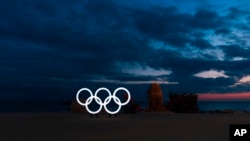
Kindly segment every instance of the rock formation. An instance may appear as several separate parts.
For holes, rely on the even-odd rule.
[[[149,107],[147,111],[167,111],[165,107],[164,108],[163,99],[164,101],[163,97],[162,90],[159,84],[155,83],[151,84],[151,85],[148,91],[148,101]]]

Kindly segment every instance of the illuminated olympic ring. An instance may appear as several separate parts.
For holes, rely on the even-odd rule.
[[[100,112],[102,108],[103,106],[105,110],[105,111],[110,114],[115,114],[119,112],[121,108],[121,106],[123,106],[129,103],[130,99],[131,98],[130,93],[126,88],[122,87],[116,88],[112,95],[108,88],[100,87],[102,88],[97,89],[94,95],[93,94],[91,90],[87,88],[82,88],[77,92],[76,99],[79,104],[86,107],[86,110],[91,114],[96,114]],[[127,101],[126,101],[123,103],[121,103],[121,101],[116,95],[116,93],[120,90],[124,90],[127,94],[128,96]],[[91,96],[86,99],[85,103],[83,103],[79,100],[79,96],[82,91],[86,91],[89,92],[90,95]],[[114,111],[110,111],[107,107],[107,103],[108,105],[113,98],[114,102],[118,105],[118,108]],[[93,99],[95,100],[97,104],[99,104],[100,108],[95,111],[93,111],[89,109],[89,105],[93,100]],[[102,90],[107,92],[109,97],[105,98],[104,102],[102,102],[102,101],[97,95],[99,91],[103,91]]]

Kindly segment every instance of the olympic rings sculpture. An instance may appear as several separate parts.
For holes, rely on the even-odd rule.
[[[78,91],[76,95],[76,99],[79,104],[86,107],[86,110],[91,114],[98,114],[101,110],[103,106],[105,110],[105,111],[110,114],[115,114],[119,112],[121,108],[121,106],[128,104],[131,98],[130,93],[126,88],[122,87],[116,88],[112,95],[110,91],[108,91],[110,90],[104,87],[100,87],[102,88],[97,89],[93,96],[93,94],[91,90],[87,88],[82,88],[79,90]],[[128,97],[126,101],[122,103],[120,99],[116,96],[116,94],[119,90],[123,90],[127,93]],[[87,91],[90,95],[91,96],[86,99],[85,103],[83,103],[79,100],[79,96],[81,92],[86,91]],[[111,101],[113,98],[114,102],[118,105],[118,108],[114,111],[110,111],[107,107],[107,106]],[[95,111],[90,110],[89,107],[90,104],[94,99],[96,103],[99,104],[100,107]],[[103,101],[98,97],[98,93],[101,91],[106,91],[108,93],[108,97]]]

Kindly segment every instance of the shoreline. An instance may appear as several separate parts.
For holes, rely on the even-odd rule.
[[[47,112],[45,111],[52,112],[65,112],[70,111],[71,102],[55,102],[51,101],[46,102],[42,101],[34,102],[22,102],[24,101],[14,102],[6,101],[1,103],[0,104],[0,113],[3,112],[37,112],[35,111],[42,112]],[[201,113],[213,111],[220,111],[229,110],[237,112],[250,112],[250,101],[198,101],[198,108]],[[142,109],[147,109],[148,105],[148,101],[135,101],[136,103],[140,105]],[[166,103],[163,104],[166,105]]]

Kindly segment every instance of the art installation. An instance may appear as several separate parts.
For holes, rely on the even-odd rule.
[[[79,104],[86,107],[86,110],[91,114],[98,114],[102,109],[103,106],[105,110],[105,111],[110,114],[116,114],[120,111],[121,107],[129,103],[129,102],[131,98],[130,92],[125,88],[124,87],[120,87],[116,89],[115,90],[112,95],[108,88],[100,87],[102,88],[97,89],[93,96],[93,94],[91,90],[87,88],[82,88],[77,92],[76,99]],[[116,95],[117,92],[121,90],[123,90],[127,93],[128,97],[126,101],[122,103],[121,101]],[[79,96],[82,91],[87,91],[90,95],[91,96],[86,99],[85,103],[83,103],[79,100]],[[114,111],[110,111],[107,107],[107,105],[111,102],[112,98],[114,101],[118,106],[118,108]],[[99,108],[95,111],[92,111],[89,107],[90,104],[94,99],[96,103],[99,104]],[[109,96],[104,99],[106,100],[102,101],[99,96],[98,98],[98,93],[101,91],[105,91],[107,92]]]
[[[146,111],[167,111],[167,110],[164,106],[163,101],[163,97],[162,90],[159,84],[155,83],[153,83],[150,87],[148,91],[148,99],[149,109]]]

